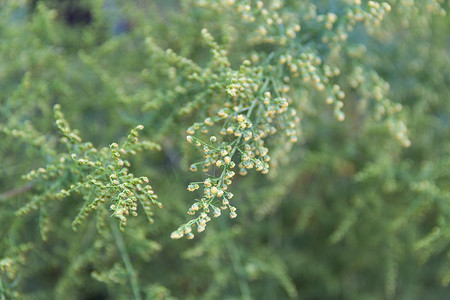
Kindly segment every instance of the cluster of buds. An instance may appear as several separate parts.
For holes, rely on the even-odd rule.
[[[189,209],[187,214],[198,217],[179,227],[172,235],[173,239],[183,236],[193,237],[192,226],[197,226],[198,231],[203,231],[211,216],[218,217],[224,209],[230,209],[230,217],[236,217],[235,209],[229,203],[228,192],[234,174],[238,173],[243,176],[253,169],[266,175],[269,171],[270,157],[267,142],[269,136],[276,134],[287,141],[287,149],[298,140],[300,134],[299,125],[301,118],[294,103],[298,95],[292,94],[291,87],[301,85],[314,88],[312,92],[322,95],[326,103],[334,106],[335,117],[342,122],[345,118],[343,111],[345,93],[337,82],[341,71],[337,66],[328,65],[324,62],[331,55],[325,55],[320,50],[303,43],[302,30],[308,30],[308,26],[319,28],[319,40],[323,43],[333,42],[341,43],[347,40],[346,26],[358,18],[348,18],[345,14],[337,15],[331,11],[319,16],[315,4],[305,4],[305,11],[296,16],[283,8],[283,1],[273,1],[269,4],[262,1],[252,1],[202,1],[204,6],[230,10],[242,18],[249,27],[255,29],[255,40],[249,44],[275,44],[278,48],[268,55],[256,51],[247,59],[243,59],[239,70],[233,70],[227,56],[228,51],[221,49],[207,29],[202,29],[202,36],[211,50],[213,61],[201,77],[214,79],[202,81],[206,89],[220,96],[221,102],[217,101],[212,104],[210,111],[215,110],[216,114],[210,114],[201,122],[195,123],[188,128],[186,140],[202,152],[202,159],[190,166],[190,171],[202,170],[207,175],[207,180],[190,183],[187,188],[189,192],[204,192]],[[380,13],[389,9],[386,4],[375,5],[371,3],[363,6],[355,0],[347,9],[370,14]],[[322,42],[321,37],[330,39]]]
[[[190,183],[187,187],[188,191],[193,192],[197,190],[203,190],[201,198],[196,200],[188,210],[188,214],[196,217],[180,227],[170,235],[174,239],[184,237],[193,238],[192,226],[196,226],[198,232],[202,232],[212,217],[220,217],[224,210],[229,210],[229,216],[234,219],[237,215],[236,208],[229,203],[233,195],[228,189],[237,171],[233,170],[237,167],[241,176],[246,175],[248,170],[253,169],[264,174],[269,173],[269,164],[270,158],[268,149],[265,145],[265,140],[268,136],[277,133],[277,127],[283,129],[291,142],[296,142],[296,125],[300,120],[293,108],[289,108],[289,99],[275,90],[273,91],[278,95],[274,98],[269,90],[269,79],[265,83],[257,85],[266,91],[257,90],[256,96],[239,97],[241,101],[239,105],[231,106],[227,105],[219,110],[215,116],[206,118],[203,122],[197,123],[188,128],[186,138],[187,142],[193,145],[203,153],[202,160],[190,166],[190,170],[195,172],[200,169],[206,173],[211,172],[204,181]],[[222,127],[219,132],[222,137],[212,135],[207,138],[200,138],[201,134],[209,132],[209,128],[217,128],[222,123]],[[237,164],[232,160],[240,158]],[[244,101],[250,97],[252,102]],[[254,95],[255,91],[248,93]]]
[[[85,202],[72,223],[74,231],[91,212],[96,211],[101,214],[99,208],[109,200],[110,204],[109,208],[113,211],[113,216],[118,219],[121,230],[126,226],[128,215],[137,216],[138,202],[140,203],[149,221],[153,222],[152,217],[151,204],[161,208],[162,204],[157,201],[158,197],[154,192],[147,177],[135,177],[133,173],[129,172],[130,163],[124,158],[128,155],[134,155],[143,148],[152,149],[160,146],[149,142],[139,141],[138,132],[144,128],[141,124],[132,130],[123,144],[113,143],[109,147],[104,147],[98,150],[89,142],[82,142],[78,135],[71,130],[60,109],[59,104],[54,107],[57,127],[63,135],[62,142],[66,144],[71,154],[62,153],[53,163],[30,173],[24,178],[38,184],[52,178],[64,177],[75,179],[69,188],[53,191],[51,185],[43,196],[37,197],[19,210],[18,214],[28,213],[31,209],[37,209],[42,202],[52,199],[62,200],[74,193],[97,195],[94,199],[84,196]]]

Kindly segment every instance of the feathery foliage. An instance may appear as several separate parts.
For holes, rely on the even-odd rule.
[[[444,299],[450,292],[450,101],[449,1],[445,0],[334,1],[248,0],[115,1],[16,1],[0,0],[0,140],[0,299],[424,299]]]

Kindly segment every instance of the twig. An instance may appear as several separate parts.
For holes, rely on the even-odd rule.
[[[130,282],[134,296],[136,300],[142,300],[140,292],[136,274],[134,270],[129,256],[126,250],[126,249],[121,233],[118,229],[117,226],[110,221],[110,225],[118,247],[120,253],[128,274],[129,276]]]
[[[6,199],[26,192],[30,190],[34,187],[34,185],[30,183],[31,184],[28,184],[18,188],[10,190],[1,194],[0,195],[0,201],[6,200]]]
[[[6,297],[3,285],[3,281],[0,275],[0,300],[6,300]]]
[[[243,299],[247,300],[252,299],[251,294],[251,293],[247,280],[244,275],[244,273],[241,267],[240,268],[241,264],[237,247],[234,242],[232,237],[227,243],[227,247],[235,273],[237,274],[239,287],[241,292],[242,298]]]

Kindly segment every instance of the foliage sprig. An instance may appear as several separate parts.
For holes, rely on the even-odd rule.
[[[159,145],[146,141],[139,141],[139,131],[143,130],[142,124],[133,129],[122,144],[112,143],[109,147],[95,148],[91,142],[83,142],[77,131],[71,129],[63,114],[59,105],[55,105],[54,112],[57,127],[62,135],[60,141],[66,147],[67,151],[56,156],[53,162],[42,168],[30,172],[23,178],[31,182],[37,190],[44,190],[43,194],[36,194],[31,201],[17,211],[17,215],[22,215],[40,207],[44,209],[51,200],[62,200],[74,193],[81,194],[84,202],[82,207],[72,223],[74,231],[93,210],[101,215],[97,219],[99,228],[103,227],[104,218],[107,217],[106,210],[98,210],[99,206],[108,205],[114,217],[118,219],[121,230],[125,229],[128,215],[137,216],[138,204],[139,202],[150,223],[153,223],[151,205],[162,208],[162,203],[157,201],[158,197],[154,192],[146,176],[137,177],[129,171],[131,164],[126,158],[135,155],[138,151],[160,149]],[[58,190],[54,183],[59,181],[68,188]],[[50,217],[45,213],[45,218]],[[43,237],[47,237],[44,232]]]

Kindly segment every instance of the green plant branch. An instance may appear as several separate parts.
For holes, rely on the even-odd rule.
[[[234,270],[237,275],[238,279],[239,287],[242,295],[242,299],[248,300],[252,299],[251,294],[251,292],[247,281],[244,277],[243,271],[241,267],[241,262],[240,262],[238,250],[235,243],[233,239],[230,239],[227,244],[227,248],[233,267]]]
[[[128,274],[135,300],[143,300],[140,293],[139,284],[137,279],[137,275],[133,267],[129,256],[126,249],[121,233],[117,227],[113,222],[109,221],[110,226],[112,231],[118,248],[127,272]]]
[[[3,285],[3,280],[1,275],[0,277],[0,300],[6,300],[6,298],[5,291]]]
[[[1,194],[0,195],[0,201],[2,201],[14,196],[24,193],[34,188],[34,184],[27,184],[23,186],[15,189],[10,190]]]

